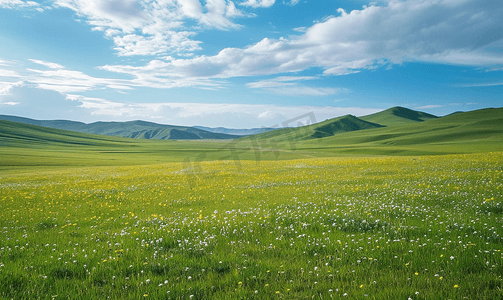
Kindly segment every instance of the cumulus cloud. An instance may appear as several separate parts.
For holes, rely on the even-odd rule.
[[[42,10],[44,9],[40,8],[40,4],[34,1],[11,0],[0,0],[0,7],[12,9],[23,8],[38,8]]]
[[[34,59],[30,61],[46,67],[50,70],[27,69],[23,76],[13,71],[9,75],[44,89],[50,89],[63,93],[74,93],[106,88],[125,90],[140,87],[165,88],[192,86],[211,89],[221,88],[227,78],[295,73],[308,69],[320,68],[325,76],[348,75],[406,61],[418,61],[494,68],[503,64],[503,56],[486,48],[503,42],[499,29],[503,27],[503,7],[490,0],[426,0],[408,1],[390,0],[381,6],[373,5],[349,12],[339,9],[339,16],[332,16],[305,29],[299,35],[286,38],[273,39],[265,38],[259,42],[243,48],[226,48],[212,56],[201,55],[189,58],[175,58],[164,55],[143,65],[104,65],[100,69],[116,73],[130,75],[133,79],[96,78],[78,71],[67,70],[58,64]],[[193,31],[182,31],[184,19],[191,18],[204,25],[224,28],[235,26],[230,18],[242,14],[230,0],[207,0],[203,6],[199,0],[183,1],[169,0],[142,2],[125,1],[122,8],[115,10],[119,0],[56,0],[57,5],[70,8],[114,41],[117,49],[121,55],[151,55],[174,51],[193,51],[199,47],[199,42],[192,40]],[[304,85],[300,82],[308,78],[282,76],[272,79],[247,83],[248,88],[265,90],[272,93],[284,95],[331,95],[341,91],[336,88],[321,88]],[[256,5],[267,3],[263,1],[254,1]],[[0,65],[9,63],[1,60]]]
[[[2,96],[9,95],[10,90],[14,87],[23,85],[23,83],[22,81],[14,82],[4,82],[0,81],[0,97]],[[0,71],[1,73],[1,69]]]
[[[241,5],[246,6],[250,6],[255,8],[260,7],[269,7],[275,4],[275,0],[248,0],[242,3],[241,4]],[[295,1],[297,0],[292,0]]]
[[[116,50],[120,56],[143,55],[154,55],[167,53],[190,52],[200,49],[200,42],[192,39],[196,32],[194,27],[187,25],[187,21],[194,20],[201,26],[222,29],[236,28],[240,26],[233,22],[233,18],[239,17],[244,15],[231,0],[206,0],[204,7],[199,0],[157,0],[149,1],[127,0],[55,0],[55,6],[70,9],[93,26],[94,30],[103,31],[105,36],[114,41]]]
[[[330,17],[306,29],[304,34],[288,38],[273,39],[265,38],[259,42],[244,48],[226,48],[213,56],[199,56],[188,59],[153,60],[144,66],[110,65],[102,66],[104,70],[132,75],[138,78],[175,78],[188,80],[205,78],[209,79],[264,75],[298,72],[313,67],[323,68],[323,75],[347,75],[388,65],[412,61],[433,62],[437,63],[488,67],[503,64],[503,56],[483,49],[489,45],[503,42],[498,28],[503,27],[503,7],[490,0],[466,0],[462,1],[440,0],[400,1],[390,0],[383,6],[371,6],[349,12],[339,10],[339,15]]]

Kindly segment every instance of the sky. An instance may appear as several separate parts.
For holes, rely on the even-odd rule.
[[[288,0],[0,0],[0,114],[20,116],[43,120],[62,119],[86,122],[143,120],[172,125],[248,128],[281,126],[304,115],[310,116],[306,122],[316,122],[348,114],[359,116],[370,114],[395,106],[401,106],[442,116],[453,112],[503,106],[503,6],[500,0],[386,0],[380,1]]]

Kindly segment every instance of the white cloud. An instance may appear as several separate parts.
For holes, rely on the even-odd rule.
[[[156,71],[156,60],[150,63],[151,67],[141,73],[136,74],[135,78],[131,79],[122,79],[95,77],[86,74],[80,71],[66,69],[64,66],[56,63],[30,59],[31,62],[47,67],[49,69],[28,68],[24,70],[21,63],[5,62],[5,64],[12,69],[5,69],[0,68],[0,77],[5,81],[0,81],[0,94],[5,93],[10,89],[12,85],[25,85],[46,90],[52,90],[63,94],[84,92],[96,90],[111,89],[121,92],[143,87],[166,89],[177,87],[195,86],[196,87],[210,89],[220,89],[224,83],[222,80],[202,78],[163,77],[162,73]]]
[[[0,81],[0,96],[1,96],[9,95],[10,90],[14,87],[23,85],[23,83],[22,81],[14,82],[4,82]]]
[[[19,73],[13,70],[3,69],[0,68],[0,77],[14,78],[23,77]]]
[[[275,78],[266,80],[262,80],[255,82],[247,83],[246,86],[250,88],[257,89],[263,89],[271,93],[280,95],[297,96],[324,96],[337,94],[342,89],[334,88],[310,87],[301,85],[297,82],[301,81],[310,80],[316,79],[316,77],[308,76],[282,76]]]
[[[28,59],[31,61],[37,64],[43,65],[49,68],[54,69],[64,69],[64,67],[63,66],[56,63],[48,62],[43,61],[34,59]]]
[[[293,28],[293,30],[299,32],[303,33],[307,31],[307,27],[296,27],[298,28]]]
[[[293,6],[299,3],[300,0],[291,0],[288,2],[283,2],[289,5]]]
[[[490,67],[503,64],[503,56],[483,49],[489,44],[500,43],[503,39],[496,29],[503,26],[503,7],[488,0],[466,0],[462,1],[440,0],[402,1],[392,0],[384,6],[371,6],[349,12],[340,11],[340,15],[331,17],[306,29],[305,33],[295,37],[275,39],[264,38],[262,41],[244,48],[226,48],[214,56],[199,56],[187,59],[171,59],[167,61],[154,60],[142,67],[135,67],[124,65],[108,65],[101,67],[107,71],[129,74],[138,78],[148,78],[152,80],[171,78],[185,81],[218,78],[265,75],[297,72],[314,67],[322,68],[325,75],[345,75],[373,69],[384,65],[399,64],[405,61],[419,61],[461,65]]]
[[[491,81],[489,82],[478,83],[474,83],[468,84],[458,85],[458,87],[485,87],[502,86],[503,84],[503,82],[499,81]]]
[[[282,87],[269,88],[268,91],[274,94],[281,95],[291,96],[295,97],[302,96],[324,96],[333,95],[337,94],[340,90],[335,88],[322,88],[318,87],[296,86],[286,86]]]
[[[415,109],[425,109],[440,108],[445,106],[442,105],[423,105],[425,106],[415,107]]]
[[[316,79],[316,77],[310,76],[282,76],[271,79],[262,80],[245,84],[251,88],[270,88],[277,87],[292,86],[296,85],[298,81],[312,80]]]
[[[237,28],[240,27],[231,20],[244,15],[231,0],[206,0],[204,6],[197,0],[156,0],[150,1],[140,0],[55,0],[55,6],[71,9],[80,17],[84,19],[96,30],[104,32],[105,37],[114,40],[115,48],[120,56],[143,55],[150,55],[191,52],[200,49],[200,42],[192,39],[196,32],[197,28],[186,25],[188,20],[195,20],[201,26],[222,29]]]
[[[276,118],[282,116],[279,113],[270,111],[269,110],[261,113],[257,116],[258,119],[265,120],[272,120]]]
[[[56,91],[61,93],[80,92],[94,90],[106,87],[109,85],[117,85],[124,80],[109,79],[92,77],[81,72],[63,69],[40,70],[32,69],[27,69],[31,74],[26,76],[24,79],[28,84],[32,84],[39,88],[43,89]]]
[[[182,59],[164,56],[164,60],[154,59],[142,66],[118,65],[106,65],[99,68],[106,71],[130,75],[133,79],[114,79],[93,77],[78,71],[68,70],[56,63],[32,59],[32,62],[46,67],[50,70],[26,69],[21,72],[12,67],[12,71],[3,73],[4,77],[22,81],[29,85],[62,93],[75,93],[107,88],[125,90],[141,87],[166,88],[193,86],[209,89],[217,89],[223,87],[225,78],[293,73],[316,67],[322,68],[324,75],[346,75],[406,61],[426,61],[438,63],[490,67],[503,64],[503,57],[497,51],[486,51],[487,47],[503,41],[498,30],[503,24],[503,7],[488,0],[429,0],[407,1],[389,0],[385,6],[371,6],[350,12],[340,11],[340,16],[333,16],[306,29],[304,33],[289,38],[271,39],[266,38],[255,44],[242,48],[227,48],[212,56],[205,55]],[[115,9],[120,0],[56,0],[57,5],[70,8],[115,42],[117,51],[122,55],[158,55],[173,51],[196,51],[200,43],[192,39],[193,31],[184,29],[186,19],[191,18],[203,25],[223,28],[236,26],[230,18],[242,14],[230,0],[209,0],[203,5],[198,1],[159,0],[134,2],[129,0],[121,3],[120,9]],[[281,76],[276,78],[247,83],[247,87],[283,95],[323,96],[336,94],[342,90],[336,88],[324,88],[302,85],[302,81],[317,77]],[[0,61],[0,65],[9,65],[13,62]],[[498,82],[484,85],[499,85]]]
[[[12,9],[25,8],[33,8],[41,6],[39,4],[39,3],[32,1],[11,0],[0,0],[0,7]]]
[[[118,29],[126,33],[134,32],[138,28],[139,28],[147,21],[146,16],[142,10],[138,2],[134,0],[62,0],[56,0],[55,5],[73,10],[81,17],[87,18],[89,24],[99,28],[113,28]]]
[[[275,4],[275,0],[248,0],[245,2],[241,3],[241,5],[246,6],[250,6],[255,8],[262,7],[270,7]]]
[[[150,36],[136,35],[138,34],[119,35],[112,38],[115,44],[114,49],[118,51],[119,56],[146,55],[154,55],[172,52],[195,51],[201,49],[199,45],[201,42],[192,40],[189,37],[195,34],[192,32],[186,32],[166,31],[161,34],[157,33]]]

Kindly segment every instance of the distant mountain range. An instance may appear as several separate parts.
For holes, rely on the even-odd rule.
[[[503,108],[490,108],[452,114],[441,117],[437,117],[398,107],[394,107],[379,113],[358,118],[352,115],[348,115],[301,127],[276,129],[251,136],[242,136],[230,142],[169,141],[153,140],[162,136],[163,130],[171,128],[144,130],[144,127],[154,124],[140,121],[119,123],[109,122],[100,122],[91,124],[100,134],[83,133],[75,131],[84,123],[63,121],[38,121],[23,118],[9,117],[8,119],[42,124],[52,122],[54,126],[65,126],[65,130],[10,121],[0,120],[0,169],[12,166],[64,166],[153,164],[171,161],[228,160],[277,159],[279,154],[284,159],[357,155],[431,155],[497,152],[503,151]],[[196,139],[189,130],[184,131],[172,126],[167,139]],[[102,135],[114,133],[120,136]],[[205,135],[216,134],[203,131]],[[135,138],[125,138],[121,136],[130,136]],[[135,135],[130,132],[140,132]]]
[[[79,132],[139,139],[172,140],[226,139],[234,139],[254,134],[258,139],[268,139],[273,138],[277,141],[305,140],[330,137],[341,133],[386,127],[391,127],[422,122],[441,118],[434,115],[401,107],[393,107],[386,110],[370,115],[359,117],[348,115],[326,120],[322,122],[306,126],[293,128],[282,128],[278,129],[270,128],[236,129],[231,129],[220,127],[214,128],[199,126],[189,127],[158,124],[144,121],[114,122],[97,122],[88,124],[80,122],[61,120],[36,120],[20,117],[4,115],[0,115],[0,120],[4,120],[52,128]],[[448,116],[462,114],[462,112],[457,112]]]
[[[139,139],[174,140],[187,140],[210,139],[234,139],[241,136],[223,133],[217,133],[192,127],[166,125],[143,121],[115,122],[97,122],[88,124],[80,122],[63,120],[35,120],[27,118],[12,116],[0,115],[0,120],[10,121],[58,129],[62,129],[84,133],[88,133],[112,136],[116,136]]]

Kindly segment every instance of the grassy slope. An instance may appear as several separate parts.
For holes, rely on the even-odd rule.
[[[0,121],[0,169],[10,169],[22,166],[86,166],[109,165],[140,165],[170,162],[191,162],[205,160],[253,160],[255,153],[246,148],[244,149],[234,142],[222,141],[167,141],[132,139],[82,133],[7,121]],[[298,155],[285,153],[282,159],[298,158]],[[275,158],[272,153],[261,157],[265,159],[271,159]]]
[[[214,133],[191,127],[156,124],[156,123],[141,121],[117,122],[98,122],[87,124],[80,122],[61,120],[35,120],[26,118],[11,116],[0,115],[0,120],[5,120],[58,129],[69,130],[78,132],[104,135],[125,137],[141,139],[158,139],[162,140],[171,139],[232,139],[240,136],[221,133]]]
[[[0,167],[5,169],[20,166],[75,166],[98,165],[130,165],[151,164],[177,161],[190,163],[206,160],[270,160],[353,155],[421,155],[494,152],[503,150],[503,108],[462,113],[422,122],[404,125],[345,132],[319,139],[312,138],[313,134],[326,130],[332,133],[337,132],[338,126],[357,123],[357,118],[347,116],[322,122],[297,131],[290,129],[281,129],[246,138],[229,141],[172,141],[140,140],[85,134],[4,121],[0,121]]]
[[[425,121],[438,118],[438,117],[427,113],[416,111],[402,107],[392,107],[392,108],[373,114],[361,117],[359,118],[365,121],[376,123],[385,126],[390,126],[401,125]]]
[[[457,114],[422,122],[420,126],[415,123],[343,134],[315,141],[306,141],[299,143],[298,148],[309,148],[321,152],[327,152],[362,154],[407,154],[411,155],[420,154],[472,153],[477,152],[503,151],[503,108],[497,109],[487,109]]]
[[[297,141],[322,138],[328,137],[342,133],[374,128],[382,127],[381,125],[365,121],[351,115],[346,115],[341,117],[331,119],[311,125],[293,128],[284,128],[256,135],[252,138],[259,140],[269,139],[274,138],[275,142],[293,141]]]

